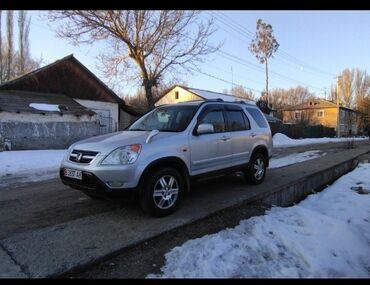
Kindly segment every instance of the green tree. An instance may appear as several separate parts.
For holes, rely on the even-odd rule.
[[[248,49],[255,55],[257,59],[261,64],[265,64],[266,78],[266,97],[267,103],[269,106],[268,76],[268,62],[269,58],[273,56],[273,54],[278,50],[279,44],[273,35],[273,30],[271,25],[266,23],[260,19],[258,19],[256,29],[257,30],[255,36],[252,41]]]

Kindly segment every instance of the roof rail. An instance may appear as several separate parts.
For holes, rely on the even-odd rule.
[[[237,103],[244,104],[246,104],[246,102],[242,100],[238,101],[237,102]]]

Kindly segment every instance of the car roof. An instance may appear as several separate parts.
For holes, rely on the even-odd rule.
[[[221,99],[217,99],[213,100],[200,100],[186,101],[173,104],[167,104],[170,105],[196,105],[196,106],[205,104],[210,103],[215,104],[213,103],[220,104],[235,104],[240,105],[254,107],[258,107],[254,104],[251,104],[244,101],[224,101]]]

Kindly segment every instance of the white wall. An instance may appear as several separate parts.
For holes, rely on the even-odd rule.
[[[118,131],[119,107],[118,103],[114,103],[98,101],[86,100],[72,98],[80,104],[96,112],[99,110],[108,111],[109,111],[110,115],[112,119],[112,132]]]
[[[0,112],[0,122],[30,122],[34,123],[51,122],[91,122],[96,120],[96,115],[91,116],[89,115],[84,115],[77,117],[78,116],[68,114],[68,115],[64,114],[62,117],[60,114],[45,112],[45,115],[40,114],[28,113],[18,113],[4,112]]]
[[[194,100],[203,100],[202,98],[197,96],[190,92],[178,86],[174,88],[155,103],[155,107],[156,106],[163,104],[172,104],[176,103],[189,101]],[[179,92],[179,98],[177,99],[176,100],[175,95],[176,91]]]

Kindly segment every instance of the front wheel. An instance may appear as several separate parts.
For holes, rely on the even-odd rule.
[[[267,163],[266,158],[263,154],[259,153],[255,153],[250,160],[248,168],[244,171],[244,174],[248,183],[255,185],[262,183],[266,173],[266,167]]]
[[[175,211],[179,206],[183,198],[184,194],[184,184],[183,179],[179,172],[175,169],[166,167],[158,170],[148,175],[147,179],[144,183],[144,187],[140,199],[140,204],[143,211],[153,216],[159,217],[168,215]]]

